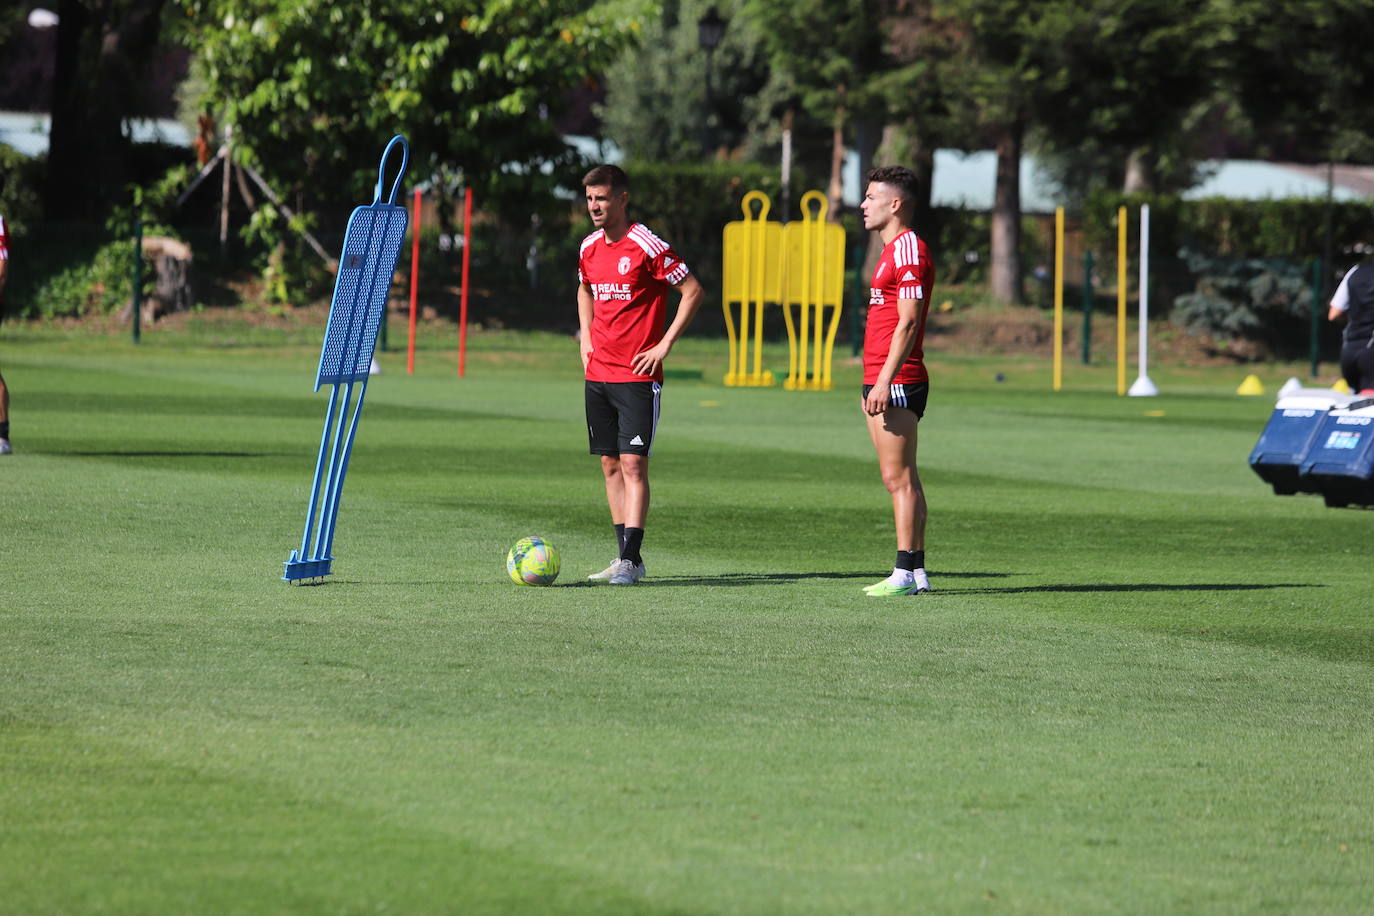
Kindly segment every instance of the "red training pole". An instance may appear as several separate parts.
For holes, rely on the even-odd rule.
[[[465,362],[469,281],[469,272],[471,241],[471,223],[473,199],[472,191],[469,186],[465,191],[464,218],[464,242],[462,264],[460,307],[460,329],[458,373],[460,377],[465,377]]]
[[[410,290],[409,337],[408,350],[407,373],[414,375],[418,275],[419,267],[421,211],[421,191],[417,187],[413,193],[413,239]]]

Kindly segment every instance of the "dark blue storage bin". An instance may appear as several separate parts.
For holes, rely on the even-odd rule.
[[[1304,484],[1321,493],[1328,506],[1339,507],[1351,504],[1374,505],[1374,399],[1361,399],[1346,407],[1334,409],[1324,419],[1300,469]]]
[[[1352,396],[1328,389],[1299,389],[1279,398],[1274,410],[1249,458],[1249,464],[1261,479],[1270,484],[1275,494],[1288,495],[1300,492],[1319,493],[1316,482],[1302,478],[1301,467],[1332,408],[1346,405],[1355,400]]]

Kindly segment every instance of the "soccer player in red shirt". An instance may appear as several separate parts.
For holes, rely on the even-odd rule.
[[[585,396],[590,452],[600,457],[608,505],[619,544],[619,557],[606,569],[588,578],[616,585],[633,585],[646,574],[641,549],[650,496],[648,462],[658,421],[663,376],[662,363],[700,306],[705,291],[677,254],[648,228],[628,218],[629,180],[625,172],[615,165],[600,165],[583,177],[588,213],[596,229],[582,241],[579,260],[578,304],[581,356],[585,372]],[[673,320],[665,332],[666,294],[671,286],[682,296]]]
[[[0,455],[6,455],[12,452],[9,436],[9,393],[2,374],[0,377]],[[4,288],[7,280],[8,262],[8,240],[4,218],[0,215],[0,321],[4,316]]]
[[[877,232],[885,245],[872,276],[864,350],[862,406],[879,462],[882,478],[892,498],[898,555],[891,576],[864,589],[870,596],[883,597],[914,594],[931,591],[924,567],[924,535],[928,508],[916,466],[917,426],[926,406],[929,382],[923,359],[922,343],[935,273],[924,243],[910,227],[918,180],[911,170],[895,165],[872,170],[861,207],[865,228]]]

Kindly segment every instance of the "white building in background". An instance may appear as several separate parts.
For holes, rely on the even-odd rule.
[[[1201,163],[1201,173],[1208,177],[1181,196],[1190,200],[1212,197],[1253,200],[1295,198],[1325,198],[1327,191],[1326,167],[1250,160],[1209,160]],[[990,150],[971,153],[945,149],[936,151],[931,202],[935,206],[985,210],[992,209],[996,170],[996,153]],[[1063,202],[1057,198],[1053,184],[1040,173],[1034,156],[1024,155],[1020,164],[1021,204],[1024,213],[1051,213]],[[1337,201],[1374,201],[1374,166],[1335,165],[1333,198]],[[845,203],[857,207],[861,194],[858,155],[852,152],[846,156],[843,174]]]
[[[48,113],[32,112],[0,112],[0,144],[6,145],[30,157],[41,155],[47,152],[50,121]],[[130,119],[127,123],[134,143],[161,143],[189,148],[193,138],[186,126],[177,121],[168,119]]]

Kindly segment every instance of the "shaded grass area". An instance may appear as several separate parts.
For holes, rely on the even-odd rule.
[[[302,347],[226,351],[169,345],[132,355],[87,340],[31,339],[5,351],[5,375],[15,389],[16,454],[0,468],[0,623],[7,637],[0,711],[0,823],[7,907],[23,912],[302,911],[800,913],[923,911],[1354,911],[1366,906],[1374,826],[1366,796],[1374,771],[1374,588],[1360,572],[1370,513],[1326,510],[1316,498],[1274,498],[1243,464],[1270,404],[1230,397],[1221,379],[1148,402],[984,381],[992,363],[939,365],[921,456],[932,507],[929,558],[936,594],[908,602],[870,601],[858,591],[891,563],[890,514],[856,410],[852,366],[833,392],[799,394],[670,382],[657,451],[645,583],[623,591],[577,583],[609,559],[612,541],[595,464],[585,453],[578,382],[556,338],[527,337],[521,361],[478,360],[469,380],[431,364],[409,379],[390,354],[372,386],[343,502],[332,582],[295,588],[276,579],[300,532],[325,398],[309,391],[314,357]],[[563,550],[564,578],[552,589],[518,589],[503,578],[505,547],[527,533],[545,534]]]

